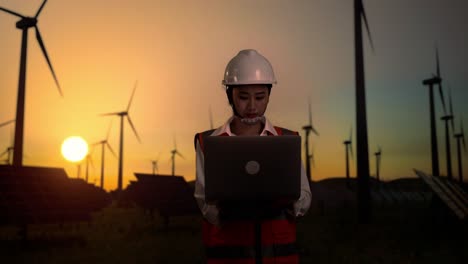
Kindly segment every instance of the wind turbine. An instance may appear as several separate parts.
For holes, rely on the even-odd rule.
[[[46,4],[47,0],[44,0],[34,17],[27,17],[13,11],[0,7],[0,10],[15,16],[22,18],[16,24],[16,28],[22,30],[22,38],[21,49],[20,66],[16,114],[15,133],[14,141],[13,162],[13,166],[22,166],[22,165],[24,130],[24,117],[25,99],[26,77],[27,48],[28,40],[28,29],[34,27],[36,34],[36,38],[50,69],[61,96],[63,96],[62,91],[48,55],[39,30],[37,25],[38,21],[37,19]]]
[[[102,114],[103,116],[110,115],[115,115],[120,116],[120,135],[119,156],[118,177],[118,187],[117,189],[119,193],[122,191],[123,179],[122,173],[123,167],[123,151],[124,121],[124,117],[127,117],[127,119],[136,137],[141,144],[141,141],[139,136],[130,118],[129,113],[128,113],[130,108],[135,91],[137,86],[137,82],[135,82],[135,85],[130,99],[127,107],[125,111],[110,113]]]
[[[6,164],[10,165],[11,163],[11,159],[13,148],[14,147],[10,146],[8,147],[7,147],[5,151],[1,153],[0,152],[0,157],[4,156],[6,153],[7,157],[4,161],[3,159],[2,161],[7,163]]]
[[[346,168],[346,182],[348,187],[350,187],[350,182],[349,163],[349,152],[351,155],[351,160],[353,157],[352,138],[352,128],[351,126],[349,139],[344,141],[343,143],[345,146],[345,150]]]
[[[152,171],[153,175],[156,175],[156,171],[158,171],[158,163],[160,155],[160,154],[159,152],[158,157],[156,160],[151,160],[152,164]]]
[[[373,49],[373,44],[369,28],[365,11],[363,5],[362,0],[354,0],[354,13],[355,67],[356,89],[356,106],[357,154],[357,183],[358,218],[360,223],[366,223],[370,222],[371,214],[371,201],[369,181],[369,166],[368,143],[365,89],[364,64],[363,51],[362,24],[362,20],[364,20],[365,25],[372,49]]]
[[[378,146],[378,151],[373,154],[376,156],[376,177],[377,181],[380,181],[380,171],[381,157],[382,151],[380,146]]]
[[[445,115],[441,117],[441,120],[445,121],[445,125],[446,153],[447,173],[448,180],[453,178],[452,169],[451,156],[451,152],[450,135],[451,135],[448,122],[450,121],[451,127],[452,127],[452,131],[454,131],[454,119],[452,103],[450,89],[448,90],[449,94],[449,109],[450,113]]]
[[[8,147],[7,147],[5,151],[0,154],[0,157],[4,156],[6,153],[7,157],[4,161],[9,165],[11,164],[11,159],[13,148],[13,144]],[[0,123],[0,127],[2,127],[14,122],[16,120],[12,119],[14,120],[5,121],[7,122]],[[12,138],[13,140],[13,137]]]
[[[175,137],[174,138],[174,149],[172,150],[171,151],[172,170],[172,176],[176,175],[175,174],[175,155],[179,155],[181,158],[186,159],[183,156],[177,149]]]
[[[462,183],[463,183],[463,177],[462,162],[462,158],[460,146],[460,140],[463,145],[464,152],[465,154],[467,153],[465,139],[463,128],[463,123],[461,117],[460,119],[460,133],[455,134],[454,137],[456,138],[457,144],[457,150],[458,162],[459,182]]]
[[[439,91],[442,102],[444,113],[446,113],[443,93],[440,74],[438,50],[436,46],[436,59],[437,75],[433,75],[433,77],[428,79],[423,80],[423,85],[427,85],[429,88],[429,95],[430,117],[431,144],[432,171],[432,176],[440,176],[438,154],[437,133],[435,119],[434,93],[433,90],[434,85],[439,85]]]
[[[309,150],[309,136],[311,131],[318,136],[319,135],[317,131],[315,129],[312,124],[312,117],[311,110],[310,97],[308,101],[309,119],[309,124],[302,127],[306,134],[305,141],[305,149],[306,155],[305,153],[306,159],[306,173],[309,180],[310,181],[312,181],[311,168]]]
[[[107,133],[106,137],[105,139],[100,141],[93,144],[93,146],[100,144],[101,146],[101,173],[100,184],[100,188],[104,190],[104,169],[105,155],[105,151],[106,145],[109,150],[110,150],[114,157],[116,157],[116,155],[114,151],[108,141],[109,136],[112,123],[110,123]]]
[[[92,150],[90,154],[89,152],[86,156],[86,164],[85,179],[86,183],[88,183],[89,169],[89,164],[90,166],[90,163],[94,170],[94,166],[93,161],[91,156],[92,154]]]

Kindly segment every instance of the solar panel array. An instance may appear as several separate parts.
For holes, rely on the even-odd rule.
[[[199,210],[193,195],[193,189],[185,180],[182,176],[159,175],[135,173],[137,181],[131,181],[130,185],[125,189],[124,197],[134,202],[140,207],[151,210],[157,210],[161,216],[166,217],[198,214]]]
[[[468,195],[456,182],[448,180],[448,179],[436,176],[428,175],[421,171],[415,169],[415,172],[431,189],[455,214],[459,219],[463,220],[468,218]]]
[[[69,179],[63,168],[29,167],[17,167],[5,165],[0,167],[0,224],[6,225],[15,224],[61,223],[64,222],[89,220],[92,213],[101,209],[110,204],[110,196],[104,191],[79,179]]]

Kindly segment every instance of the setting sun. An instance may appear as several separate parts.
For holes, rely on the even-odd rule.
[[[62,144],[61,150],[62,154],[66,160],[73,162],[78,162],[80,161],[87,155],[88,151],[88,145],[86,141],[82,138],[78,136],[72,136],[67,138],[66,138]]]

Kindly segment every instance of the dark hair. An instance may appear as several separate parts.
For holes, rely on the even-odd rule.
[[[242,87],[239,85],[237,86],[226,86],[226,92],[228,99],[230,105],[233,110],[234,115],[239,116],[239,115],[236,110],[234,106],[233,97],[233,89],[240,87]],[[268,89],[268,95],[270,95],[272,86],[271,84],[266,84],[266,85]]]

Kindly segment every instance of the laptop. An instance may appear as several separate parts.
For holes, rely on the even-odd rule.
[[[284,200],[297,200],[300,195],[301,167],[301,137],[293,135],[289,136],[212,136],[206,137],[204,141],[205,181],[205,194],[207,203],[220,202],[235,202],[239,201],[260,202],[274,201],[279,199]]]

